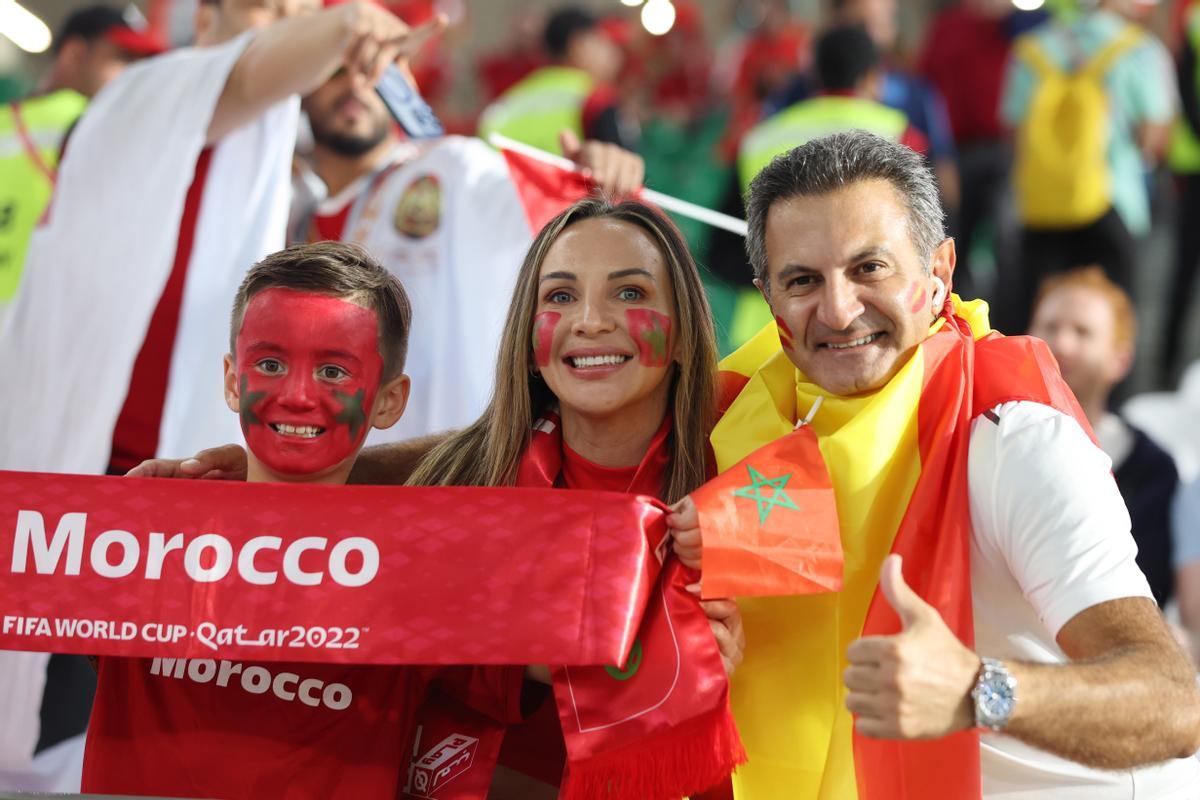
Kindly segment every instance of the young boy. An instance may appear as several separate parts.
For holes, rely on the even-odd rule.
[[[412,748],[414,714],[432,683],[479,711],[502,721],[518,720],[523,668],[450,668],[268,663],[257,664],[207,660],[103,658],[85,752],[83,791],[96,793],[218,797],[394,797],[402,786]],[[269,256],[251,269],[237,293],[232,316],[231,353],[225,357],[225,396],[230,409],[240,414],[248,452],[248,481],[344,484],[370,427],[387,428],[400,419],[409,392],[403,370],[412,309],[400,283],[362,248],[331,242],[294,247]],[[254,668],[255,682],[240,678]]]

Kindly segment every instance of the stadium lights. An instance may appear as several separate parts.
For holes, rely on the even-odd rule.
[[[1041,8],[1044,4],[1044,0],[1013,0],[1013,4],[1018,10],[1025,11],[1033,11]]]
[[[641,5],[644,0],[620,0],[621,4],[630,7],[635,7]]]
[[[666,34],[674,25],[676,18],[676,9],[669,0],[648,0],[641,10],[641,22],[646,31],[653,35],[658,36]]]
[[[0,0],[0,34],[8,38],[19,48],[30,53],[41,53],[48,49],[52,40],[51,31],[41,19],[26,9],[14,0]]]

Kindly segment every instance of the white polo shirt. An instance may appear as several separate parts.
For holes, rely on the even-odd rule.
[[[1135,563],[1136,547],[1130,532],[1130,518],[1111,474],[1111,462],[1072,418],[1039,403],[1013,402],[998,406],[972,423],[968,475],[972,527],[971,560],[976,649],[983,657],[1061,664],[1070,661],[1054,641],[1060,629],[1078,613],[1096,604],[1125,597],[1151,597],[1150,587]],[[1200,798],[1200,761],[1193,757],[1139,770],[1101,771],[1064,760],[1002,734],[984,734],[981,746],[983,796],[989,800],[1178,800]]]

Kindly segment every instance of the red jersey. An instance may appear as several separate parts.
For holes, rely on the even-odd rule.
[[[395,797],[404,786],[412,749],[413,717],[431,683],[435,682],[474,709],[503,721],[519,719],[522,667],[456,668],[236,662],[227,660],[103,658],[85,751],[82,786],[84,792],[221,798],[306,797]]]

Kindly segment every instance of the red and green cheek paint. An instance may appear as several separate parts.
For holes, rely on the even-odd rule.
[[[644,366],[658,368],[666,367],[670,361],[672,320],[669,316],[650,309],[641,308],[625,310],[626,318],[630,334],[637,344],[639,360]]]
[[[554,335],[555,330],[561,319],[561,312],[548,311],[537,314],[534,319],[531,344],[535,363],[540,369],[548,366],[550,362]]]
[[[248,448],[267,467],[279,473],[293,475],[317,474],[342,462],[354,454],[369,432],[368,415],[382,382],[383,364],[377,341],[378,326],[375,311],[323,294],[275,288],[258,293],[247,306],[236,344],[240,418]],[[317,375],[329,366],[341,367],[345,374],[335,381]],[[281,432],[279,425],[319,431],[309,436]],[[257,368],[258,364],[269,359],[279,365],[272,373]]]

